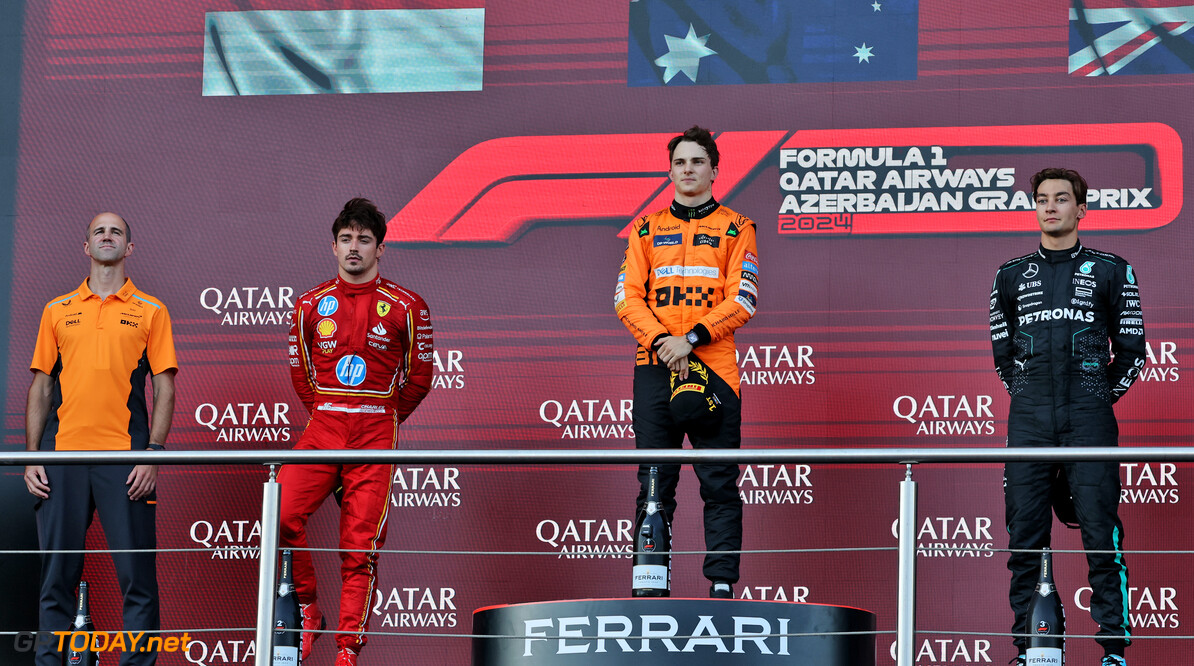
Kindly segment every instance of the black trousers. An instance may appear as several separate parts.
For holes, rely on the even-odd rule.
[[[674,421],[669,408],[670,390],[669,383],[670,373],[665,365],[640,365],[635,368],[633,389],[634,393],[633,424],[637,449],[681,448],[685,434],[695,449],[722,448],[740,448],[741,410],[740,398],[727,383],[710,371],[710,386],[721,401],[723,414],[720,424],[712,429],[686,429]],[[740,550],[742,545],[743,504],[736,485],[740,467],[735,464],[697,464],[693,466],[700,484],[700,495],[704,503],[704,526],[706,551]],[[703,572],[706,579],[738,582],[740,557],[737,553],[708,553],[704,561]],[[659,465],[661,501],[670,519],[674,522],[677,506],[675,496],[681,465]],[[650,465],[642,465],[639,470],[640,489],[637,500],[637,508],[644,506]]]
[[[1122,552],[1123,528],[1118,515],[1120,493],[1119,464],[1115,462],[1042,463],[1014,462],[1006,464],[1004,477],[1006,518],[1010,549],[1040,549],[1050,545],[1052,521],[1050,489],[1059,467],[1063,468],[1078,521],[1084,549],[1113,552],[1087,554],[1088,580],[1092,589],[1090,613],[1099,626],[1097,641],[1109,652],[1120,654],[1130,641],[1127,601],[1128,571]],[[1049,405],[1036,405],[1014,398],[1009,416],[1008,447],[1117,446],[1118,428],[1111,405],[1092,400],[1090,404],[1073,404],[1060,408]],[[1027,624],[1027,607],[1039,576],[1040,556],[1034,553],[1011,553],[1008,563],[1011,576],[1009,600],[1015,616],[1012,633],[1030,634]],[[1022,650],[1026,639],[1017,637],[1013,642]]]
[[[155,514],[155,494],[135,502],[128,499],[126,481],[132,469],[130,465],[72,466],[45,466],[50,486],[50,497],[37,503],[35,512],[41,550],[84,550],[86,532],[97,509],[110,549],[156,549]],[[155,552],[112,553],[119,585],[123,595],[123,631],[158,630],[160,624]],[[76,613],[76,589],[83,572],[85,556],[81,553],[43,553],[39,613],[39,631],[68,631]],[[55,642],[40,641],[35,662],[37,666],[59,666],[62,662]],[[120,663],[125,666],[144,666],[156,663],[157,652],[124,652]],[[115,631],[116,627],[103,627],[102,630]],[[150,638],[148,633],[139,646]]]

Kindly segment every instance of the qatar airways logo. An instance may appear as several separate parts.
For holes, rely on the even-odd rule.
[[[260,520],[225,520],[217,522],[199,520],[192,523],[189,533],[190,539],[195,543],[213,551],[209,559],[251,559],[256,560],[260,558],[260,539],[261,527]]]
[[[813,347],[809,345],[783,345],[749,345],[744,350],[735,350],[736,360],[740,370],[741,383],[751,385],[788,384],[815,384],[815,372],[812,357]]]
[[[395,466],[391,498],[391,507],[427,507],[454,508],[462,505],[462,492],[459,480],[460,469],[455,467],[407,467]]]
[[[221,664],[246,664],[255,662],[256,650],[255,641],[251,639],[236,640],[226,639],[212,640],[192,639],[187,645],[184,656],[188,662],[197,666],[213,666]]]
[[[219,316],[221,326],[247,326],[290,325],[294,309],[293,294],[294,290],[290,287],[247,286],[226,288],[208,287],[199,292],[199,302],[201,307]]]
[[[549,546],[559,553],[559,558],[578,559],[630,558],[633,551],[633,540],[631,534],[633,522],[628,519],[609,520],[605,519],[571,519],[563,522],[545,518],[536,525],[535,536],[538,541]]]
[[[609,399],[574,399],[569,401],[547,400],[541,403],[538,413],[542,422],[551,424],[560,430],[560,439],[633,439],[635,436],[632,425],[633,417],[633,400],[629,399],[613,400]]]
[[[1177,629],[1181,627],[1178,603],[1178,591],[1176,587],[1154,586],[1129,587],[1127,603],[1129,614],[1129,625],[1131,629]],[[1092,591],[1090,587],[1082,587],[1074,592],[1074,605],[1084,611],[1090,612],[1091,596]]]
[[[461,350],[447,349],[435,349],[432,353],[432,361],[434,365],[435,372],[432,385],[432,389],[463,389],[465,385],[465,375],[463,367],[464,354]],[[421,334],[416,332],[416,343]],[[430,339],[430,334],[428,333],[428,344]]]
[[[372,615],[381,618],[380,625],[384,627],[408,629],[443,628],[455,628],[458,624],[457,609],[455,599],[457,592],[454,587],[391,587],[387,590],[379,588],[373,594]]]
[[[892,411],[897,418],[916,426],[916,434],[928,436],[970,436],[995,434],[995,418],[990,410],[993,400],[991,395],[932,395],[920,396],[902,395],[893,400]]]
[[[291,442],[291,436],[289,416],[290,404],[283,402],[266,403],[256,402],[228,403],[203,403],[197,406],[194,414],[195,422],[215,433],[217,442]]]
[[[749,585],[743,586],[738,598],[748,600],[802,603],[808,603],[810,592],[810,588],[806,586],[792,585],[793,586],[776,585],[770,586]]]
[[[944,666],[958,664],[983,663],[993,663],[990,655],[991,641],[987,639],[955,638],[928,638],[921,641],[915,652],[915,663],[919,666]],[[891,641],[889,653],[893,661],[897,660],[897,642]]]
[[[744,504],[783,504],[796,505],[813,503],[813,485],[810,479],[812,466],[801,464],[759,464],[744,466],[738,481],[739,494]]]
[[[1121,469],[1124,473],[1124,480],[1121,490],[1121,503],[1130,504],[1179,504],[1179,484],[1176,478],[1177,466],[1173,463],[1121,463]]]
[[[988,516],[931,516],[923,518],[916,536],[916,548],[918,557],[944,557],[949,558],[972,557],[982,557],[989,558],[993,556],[994,540],[991,533],[992,519]],[[899,535],[899,519],[892,522],[892,534],[897,540]]]
[[[1180,377],[1180,369],[1178,360],[1176,356],[1177,346],[1175,341],[1162,341],[1160,342],[1146,342],[1146,348],[1147,366],[1139,371],[1138,380],[1150,382],[1177,382]]]

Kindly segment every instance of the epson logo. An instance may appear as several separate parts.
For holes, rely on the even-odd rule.
[[[202,640],[192,639],[187,645],[184,655],[187,661],[198,666],[211,666],[217,664],[231,664],[252,663],[256,655],[255,640],[218,640],[210,644]]]
[[[201,307],[221,316],[221,325],[290,325],[294,307],[292,287],[253,287],[232,287],[225,291],[215,287],[208,287],[201,292],[199,298]]]
[[[920,399],[909,395],[901,395],[893,401],[892,411],[895,416],[917,426],[916,435],[995,435],[994,417],[990,408],[994,399],[989,395],[927,395]]]
[[[671,615],[659,614],[634,616],[618,615],[580,616],[524,620],[524,657],[591,653],[649,653],[656,650],[675,653],[716,653],[751,654],[789,656],[788,638],[790,618],[775,618],[775,625],[766,617],[734,616],[728,620],[721,618],[721,627],[711,615],[700,616],[695,625],[681,628],[679,619]]]

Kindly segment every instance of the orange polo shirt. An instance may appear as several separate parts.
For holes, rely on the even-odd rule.
[[[144,449],[148,443],[149,431],[145,394],[146,377],[177,368],[170,318],[166,308],[160,301],[136,289],[131,280],[127,280],[117,293],[101,299],[89,289],[86,279],[76,291],[51,300],[44,309],[30,370],[45,372],[55,378],[51,410],[41,442],[41,449],[72,450],[119,450]]]

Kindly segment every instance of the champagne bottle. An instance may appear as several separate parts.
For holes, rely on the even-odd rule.
[[[272,666],[300,666],[300,646],[302,623],[301,613],[293,582],[292,565],[292,553],[289,549],[282,551],[280,580],[274,613],[275,628]]]
[[[1051,551],[1047,548],[1042,552],[1039,579],[1035,590],[1030,600],[1027,612],[1029,637],[1026,642],[1026,659],[1028,666],[1062,666],[1064,662],[1064,611],[1058,591],[1054,584]]]
[[[646,596],[666,597],[670,595],[670,584],[671,562],[670,551],[671,539],[670,526],[659,496],[659,482],[658,467],[652,466],[649,471],[648,490],[645,506],[639,513],[635,527],[635,552],[633,562],[633,573],[632,594],[637,597]]]
[[[80,581],[78,589],[78,600],[76,616],[71,625],[72,634],[68,639],[68,649],[63,654],[63,663],[69,666],[97,666],[99,662],[97,654],[89,650],[91,637],[95,629],[89,613],[88,590],[88,585],[86,581]],[[87,638],[87,642],[83,644],[83,650],[74,650],[73,647],[79,643],[73,634],[82,632]]]

